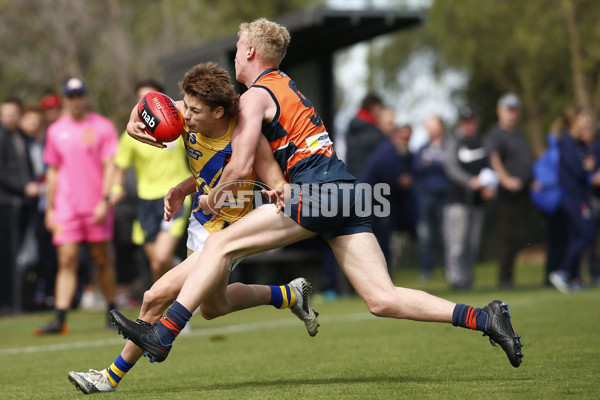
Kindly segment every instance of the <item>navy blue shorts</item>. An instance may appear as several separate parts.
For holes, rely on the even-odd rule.
[[[170,231],[171,228],[176,220],[180,218],[186,218],[184,214],[186,207],[182,207],[172,218],[170,222],[164,221],[164,201],[161,197],[160,199],[148,200],[140,199],[138,209],[137,216],[145,235],[145,243],[150,243],[154,242],[161,231]]]
[[[371,212],[362,195],[356,188],[355,181],[339,181],[327,183],[292,185],[292,197],[286,204],[284,212],[304,228],[316,233],[323,239],[327,240],[333,237],[365,232],[372,232],[371,219]]]

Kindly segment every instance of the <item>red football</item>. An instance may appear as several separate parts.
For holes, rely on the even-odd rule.
[[[168,96],[159,92],[148,92],[140,101],[138,105],[138,115],[141,121],[145,124],[146,132],[155,137],[158,141],[165,142],[170,142],[176,140],[181,134],[184,128],[183,115],[173,100]]]

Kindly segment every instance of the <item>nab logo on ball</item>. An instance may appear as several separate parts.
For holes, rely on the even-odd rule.
[[[152,111],[148,105],[146,97],[141,100],[141,106],[142,108],[141,113],[139,116],[142,121],[145,125],[148,132],[153,135],[157,126],[162,122]]]
[[[140,101],[138,108],[138,116],[145,126],[147,133],[153,136],[158,140],[162,142],[170,142],[176,140],[181,134],[184,128],[183,117],[175,102],[168,96],[159,92],[148,92]]]

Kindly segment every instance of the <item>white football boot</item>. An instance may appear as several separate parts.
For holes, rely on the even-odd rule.
[[[88,373],[71,371],[68,375],[68,379],[74,386],[85,394],[104,392],[115,392],[117,388],[111,385],[108,379],[106,369],[99,371],[92,369],[90,369]]]
[[[317,318],[318,314],[312,307],[310,301],[310,295],[312,292],[312,285],[304,278],[297,278],[290,282],[289,285],[295,293],[296,299],[295,305],[291,309],[292,313],[298,317],[305,325],[310,336],[314,336],[317,334],[319,325]]]

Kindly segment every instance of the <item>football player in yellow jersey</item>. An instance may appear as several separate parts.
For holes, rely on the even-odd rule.
[[[184,94],[183,102],[177,103],[182,106],[187,130],[186,147],[193,175],[171,189],[164,200],[164,218],[169,221],[181,207],[186,197],[195,193],[195,197],[208,193],[211,187],[216,185],[220,174],[231,153],[230,139],[237,111],[238,99],[227,72],[213,63],[199,64],[186,73],[180,86]],[[288,308],[304,322],[311,337],[317,333],[317,321],[308,296],[310,285],[304,278],[298,278],[286,285],[279,286],[234,284],[228,285],[229,273],[227,273],[211,296],[206,299],[200,307],[200,311],[204,318],[211,319],[236,311],[260,305],[272,305],[278,308]],[[235,215],[236,210],[232,205],[228,213],[224,212],[228,207],[221,208],[221,215],[213,220],[199,209],[195,210],[190,219],[187,259],[163,275],[145,294],[138,320],[142,325],[158,321],[165,309],[176,297],[192,266],[202,262],[199,257],[205,240],[211,231],[223,228],[252,208],[242,207],[243,212]],[[83,393],[114,392],[122,378],[143,354],[142,349],[131,341],[127,341],[126,345],[113,363],[100,371],[79,372],[71,371],[67,377]],[[269,145],[265,139],[259,147],[255,164],[258,175],[267,186],[276,188],[286,184],[283,176],[272,155]],[[137,117],[137,110],[133,109],[128,129],[143,130],[143,125]],[[229,272],[237,265],[237,260],[229,266]],[[220,157],[221,162],[210,165]],[[202,172],[207,168],[211,169],[208,174]],[[255,176],[253,172],[248,179],[253,180]],[[307,319],[307,308],[312,317]],[[167,325],[173,321],[164,320]],[[222,217],[225,213],[231,217]]]

